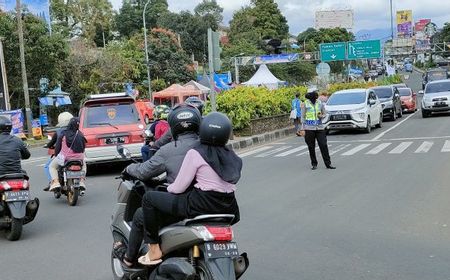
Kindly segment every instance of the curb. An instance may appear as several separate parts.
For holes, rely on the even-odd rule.
[[[278,139],[284,138],[290,136],[294,133],[294,127],[290,127],[281,129],[261,134],[248,137],[238,140],[231,140],[227,146],[229,148],[234,150],[238,150],[254,146],[259,144],[271,142]]]

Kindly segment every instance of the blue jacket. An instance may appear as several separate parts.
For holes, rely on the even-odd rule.
[[[301,118],[301,102],[298,98],[294,98],[292,101],[291,106],[291,110],[297,109],[296,110],[297,114],[297,118]]]

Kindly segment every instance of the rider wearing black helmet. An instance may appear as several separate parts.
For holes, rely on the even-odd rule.
[[[144,213],[144,224],[149,236],[146,241],[149,245],[148,253],[139,259],[140,264],[153,265],[161,262],[162,253],[159,244],[160,240],[158,234],[161,227],[185,218],[192,218],[199,215],[208,214],[235,214],[235,222],[239,221],[239,210],[235,195],[236,185],[240,178],[242,167],[242,161],[234,152],[226,147],[232,128],[230,120],[223,114],[214,112],[204,118],[200,127],[200,144],[188,151],[178,174],[174,182],[168,186],[167,192],[150,191],[144,195],[142,204]]]
[[[21,159],[27,159],[31,157],[30,153],[25,145],[22,140],[10,134],[12,129],[12,123],[8,117],[4,116],[0,116],[0,175],[10,174],[15,173],[20,173],[24,172],[21,167]]]
[[[152,147],[152,148],[157,149],[161,148],[163,146],[168,143],[172,140],[172,134],[171,130],[168,130],[160,139],[156,140]],[[186,99],[185,104],[191,105],[198,109],[200,113],[200,115],[203,115],[203,110],[204,106],[202,102],[198,102],[194,100],[196,99],[192,99],[192,97],[190,97]]]
[[[184,157],[188,151],[199,144],[198,137],[198,132],[201,122],[201,116],[199,111],[193,106],[187,104],[183,104],[175,107],[169,114],[168,120],[174,140],[161,148],[148,160],[142,163],[129,165],[122,173],[124,179],[135,178],[142,181],[147,181],[165,172],[167,173],[167,183],[173,183],[181,167]],[[114,245],[114,252],[117,258],[121,259],[126,266],[131,266],[137,262],[140,247],[143,239],[148,237],[144,233],[142,208],[140,208],[134,214],[133,221],[128,244],[128,247],[119,242]]]

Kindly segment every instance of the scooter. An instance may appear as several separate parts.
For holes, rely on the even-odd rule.
[[[9,174],[0,176],[0,228],[5,229],[7,239],[13,241],[20,239],[22,232],[23,225],[27,224],[33,221],[38,211],[39,205],[39,200],[37,197],[30,201],[29,194],[29,187],[30,189],[29,178],[26,174],[18,173],[16,174]]]
[[[55,199],[59,199],[63,195],[67,196],[67,201],[70,206],[74,206],[77,204],[79,196],[84,196],[85,189],[80,186],[80,182],[85,175],[85,172],[82,171],[83,161],[79,160],[67,160],[64,166],[59,167],[58,172],[59,181],[61,186],[60,190],[53,191]],[[54,147],[43,146],[48,149],[48,153],[52,158],[54,154]]]
[[[186,280],[200,279],[205,280],[230,280],[239,279],[247,269],[250,264],[246,253],[239,254],[237,244],[233,239],[233,231],[231,225],[235,215],[222,214],[224,215],[202,215],[191,219],[187,219],[160,229],[161,247],[163,254],[163,262],[159,265],[150,267],[140,266],[129,268],[125,266],[111,252],[111,263],[114,280],[132,280],[136,279],[163,280],[167,279]],[[121,180],[118,189],[117,203],[112,216],[111,227],[114,242],[121,242],[127,246],[134,212],[141,206],[142,197],[146,191],[165,189],[161,185],[164,180],[164,176],[153,178],[152,182],[130,181],[125,180],[121,177],[116,177]],[[122,147],[118,146],[117,150],[122,157],[131,159],[130,153]],[[140,251],[141,255],[145,254],[148,247],[142,244]]]

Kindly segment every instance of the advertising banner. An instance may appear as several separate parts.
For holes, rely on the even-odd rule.
[[[396,15],[397,29],[397,33],[398,37],[411,37],[412,35],[413,28],[412,27],[412,10],[403,10],[401,11],[397,11]]]
[[[22,111],[23,110],[13,110],[11,111],[6,111],[0,112],[0,116],[1,115],[7,116],[11,120],[12,124],[12,134],[21,138],[25,138],[24,131],[24,117]]]
[[[424,32],[425,28],[426,25],[431,22],[431,19],[421,19],[415,23],[415,30],[416,34],[418,32]]]
[[[50,5],[49,0],[21,0],[21,4],[31,13],[38,17],[42,18],[48,24],[49,28],[49,30],[51,30],[50,7]],[[15,11],[16,9],[16,0],[3,0],[5,1],[0,1],[0,9],[7,12]]]
[[[281,63],[285,63],[292,62],[298,60],[299,56],[299,54],[280,54],[276,55],[271,55],[257,56],[255,59],[254,64],[264,64]]]

